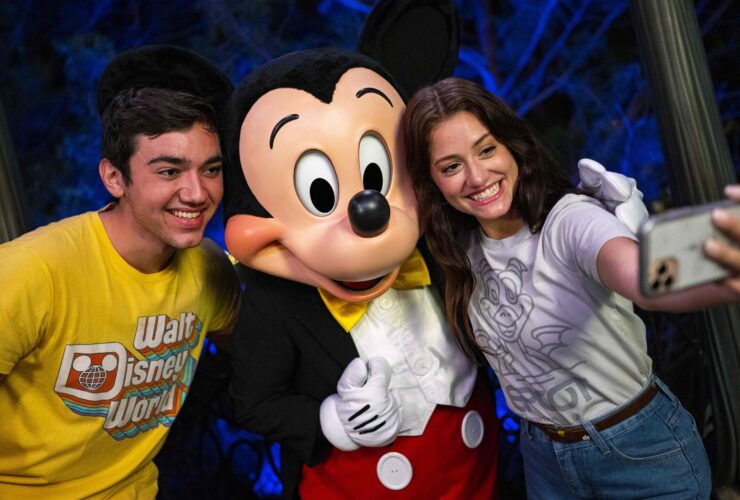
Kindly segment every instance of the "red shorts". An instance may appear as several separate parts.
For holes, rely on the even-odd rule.
[[[437,406],[421,436],[399,437],[390,445],[379,448],[364,447],[350,452],[333,449],[326,461],[313,467],[304,466],[299,490],[302,498],[413,498],[484,499],[496,498],[496,480],[498,449],[498,423],[491,395],[487,394],[484,384],[478,382],[466,407]],[[484,435],[480,441],[481,425]]]

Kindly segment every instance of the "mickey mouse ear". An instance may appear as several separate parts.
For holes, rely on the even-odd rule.
[[[232,83],[217,67],[201,56],[189,50],[169,45],[150,45],[128,51],[118,56],[109,63],[98,82],[97,97],[98,112],[101,116],[116,94],[124,90],[137,87],[150,87],[168,89],[189,93],[201,97],[214,107],[220,117],[233,88]]]
[[[417,90],[451,75],[457,63],[459,44],[459,28],[454,6],[451,0],[381,0],[370,13],[363,28],[357,50],[377,61],[392,74],[396,83],[409,97]]]

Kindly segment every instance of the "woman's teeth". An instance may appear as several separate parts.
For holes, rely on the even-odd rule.
[[[477,201],[483,201],[495,195],[499,190],[501,181],[497,182],[487,189],[481,192],[469,196],[474,200]]]

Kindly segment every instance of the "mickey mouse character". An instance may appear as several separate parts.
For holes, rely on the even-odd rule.
[[[226,240],[229,251],[247,267],[247,291],[235,342],[233,391],[239,423],[282,444],[281,472],[285,497],[376,497],[380,496],[486,498],[494,497],[497,457],[497,420],[489,394],[478,379],[476,366],[455,346],[444,319],[434,265],[416,249],[419,232],[413,188],[403,164],[404,153],[399,128],[405,100],[416,88],[451,74],[457,59],[457,26],[451,1],[387,1],[377,4],[366,24],[359,47],[368,55],[332,49],[307,50],[280,57],[247,76],[232,97],[225,204],[227,220]]]
[[[357,498],[378,497],[433,498],[495,498],[499,427],[485,379],[452,339],[443,314],[441,277],[430,258],[423,258],[412,183],[405,168],[400,126],[405,99],[420,87],[450,75],[457,61],[458,31],[452,2],[435,0],[390,0],[377,3],[363,29],[358,52],[316,48],[288,54],[254,71],[237,87],[230,104],[225,181],[226,243],[232,255],[251,269],[245,270],[247,287],[234,345],[234,376],[231,387],[237,419],[244,427],[281,443],[281,472],[285,497]]]

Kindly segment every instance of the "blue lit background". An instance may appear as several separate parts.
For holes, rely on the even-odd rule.
[[[213,61],[237,83],[252,69],[281,54],[301,48],[329,45],[353,47],[372,0],[82,0],[74,2],[48,0],[5,0],[0,3],[0,95],[15,146],[32,227],[101,206],[109,200],[96,173],[100,150],[100,125],[95,111],[94,86],[107,61],[123,50],[150,43],[172,43],[192,49]],[[462,49],[456,75],[481,81],[539,128],[574,164],[579,157],[591,157],[620,172],[636,178],[651,209],[658,210],[671,202],[649,91],[642,75],[627,0],[456,0],[461,19]],[[228,374],[214,345],[202,363],[188,402],[159,461],[162,472],[162,498],[267,496],[279,494],[280,486],[273,472],[277,459],[276,447],[229,425],[229,403],[224,388]],[[740,171],[740,78],[736,63],[740,58],[740,1],[704,0],[695,2],[719,107],[736,171]],[[209,227],[209,236],[223,244],[220,213]],[[504,430],[516,430],[501,398],[497,397]]]

